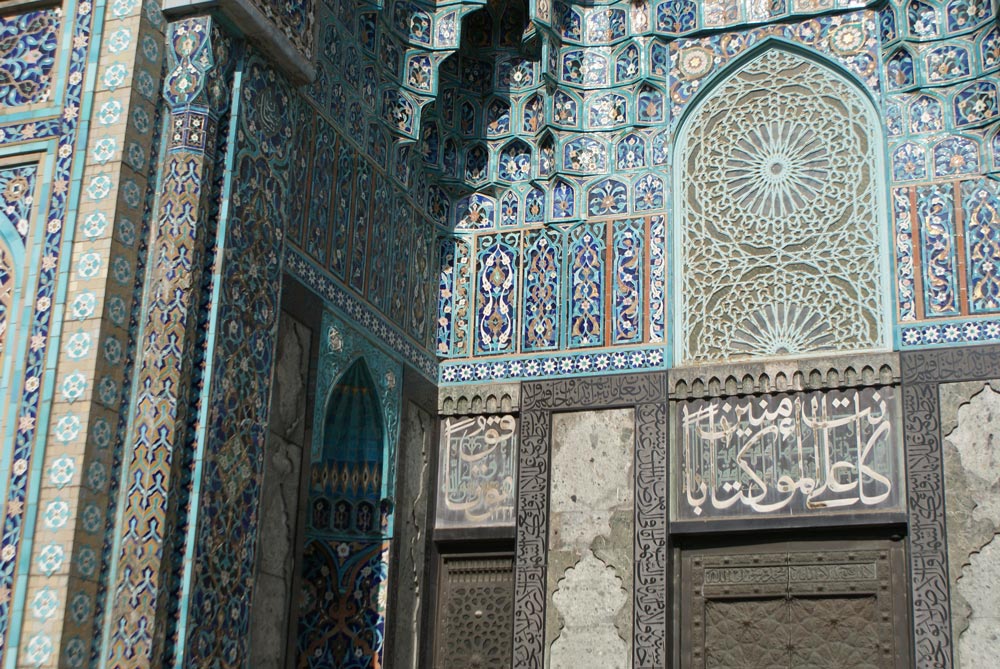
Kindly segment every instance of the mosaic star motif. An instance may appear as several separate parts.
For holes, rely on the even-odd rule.
[[[750,211],[758,215],[786,217],[820,194],[827,179],[831,158],[821,136],[806,124],[796,121],[780,120],[750,128],[747,135],[730,151],[729,160],[731,177],[728,186],[736,200]]]
[[[683,148],[683,277],[676,285],[682,297],[683,329],[678,344],[681,361],[722,360],[733,356],[790,354],[829,349],[874,348],[884,345],[878,260],[877,207],[872,129],[865,127],[868,103],[828,70],[783,50],[772,48],[748,63],[712,92],[686,121]],[[796,85],[809,80],[809,87]]]

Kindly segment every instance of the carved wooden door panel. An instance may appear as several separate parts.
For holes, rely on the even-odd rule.
[[[908,627],[906,623],[905,572],[900,542],[853,542],[850,549],[842,543],[827,546],[783,544],[681,552],[681,667],[751,667],[761,669],[884,669],[908,667]]]
[[[491,669],[511,666],[514,577],[513,555],[441,556],[439,601],[434,666],[439,669]]]

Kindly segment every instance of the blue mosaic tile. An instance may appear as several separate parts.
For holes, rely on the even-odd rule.
[[[4,72],[3,82],[0,86],[0,105],[8,108],[50,100],[52,92],[55,58],[63,16],[61,8],[54,7],[7,16],[0,19],[0,43],[2,47],[0,54],[0,68]]]

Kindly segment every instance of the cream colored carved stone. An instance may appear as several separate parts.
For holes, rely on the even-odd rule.
[[[676,152],[675,187],[680,220],[677,261],[680,328],[677,359],[682,364],[834,351],[887,349],[884,268],[879,258],[883,243],[877,153],[881,143],[874,107],[858,89],[831,69],[791,51],[776,47],[757,56],[711,90],[683,123]]]
[[[997,538],[1000,531],[1000,394],[989,383],[952,384],[956,393],[946,386],[942,386],[942,422],[948,420],[948,415],[961,400],[962,390],[968,400],[957,408],[957,423],[944,440],[944,454],[949,566],[951,584],[952,622],[956,648],[956,667],[967,669],[992,665],[1000,646],[1000,542]]]
[[[601,561],[588,550],[583,559],[566,572],[553,596],[553,601],[563,620],[563,625],[550,650],[550,669],[626,669],[630,663],[629,646],[619,634],[615,625],[616,613],[629,601],[621,579],[616,576],[614,569]]]

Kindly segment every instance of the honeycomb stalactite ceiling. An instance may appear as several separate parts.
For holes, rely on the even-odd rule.
[[[846,277],[857,268],[867,284],[845,283],[857,307],[835,323],[800,294],[747,296],[759,305],[729,326],[732,350],[710,359],[788,355],[807,350],[887,347],[892,336],[890,295],[896,296],[897,335],[904,343],[942,341],[946,330],[926,319],[962,320],[946,336],[998,337],[1000,328],[981,319],[995,313],[989,224],[967,231],[971,218],[991,220],[994,181],[952,187],[996,169],[997,115],[994,74],[1000,67],[1000,40],[990,8],[952,3],[912,22],[906,6],[875,9],[850,2],[757,4],[737,2],[671,2],[387,4],[381,8],[344,2],[320,3],[319,76],[306,93],[327,123],[316,120],[307,223],[293,223],[296,274],[307,265],[325,266],[332,282],[344,281],[369,309],[401,326],[421,359],[420,367],[447,383],[664,368],[680,362],[684,311],[679,292],[665,280],[680,263],[675,248],[681,217],[675,160],[678,125],[705,88],[717,89],[729,66],[770,44],[793,44],[816,66],[841,78],[848,107],[866,97],[865,162],[869,189],[849,216],[860,221],[868,205],[873,226],[890,206],[871,197],[891,186],[892,233],[876,250],[875,264],[847,252],[826,263]],[[799,201],[815,212],[837,195],[816,175],[835,168],[806,125],[787,120],[759,127],[725,159],[729,176],[744,190],[747,217],[771,210],[768,234],[782,235],[803,216]],[[407,226],[434,258],[427,268],[406,269],[395,250],[405,248]],[[807,263],[776,269],[772,284],[808,281]],[[337,192],[332,225],[325,225],[323,194]],[[367,232],[387,239],[386,254],[375,251]],[[399,270],[405,270],[409,300],[399,299]],[[318,140],[336,145],[336,165]],[[826,300],[837,277],[824,275]],[[424,282],[425,273],[437,273],[436,286]],[[785,162],[766,163],[777,151]]]
[[[694,2],[616,2],[587,4],[576,2],[468,1],[440,4],[423,0],[397,0],[349,10],[334,6],[341,20],[357,19],[362,42],[367,42],[384,85],[379,86],[380,120],[402,140],[425,141],[426,125],[441,119],[433,108],[439,101],[450,105],[446,80],[453,73],[468,85],[498,92],[536,90],[545,82],[575,92],[563,94],[560,113],[551,114],[554,123],[568,120],[572,126],[580,112],[595,119],[594,128],[623,126],[627,119],[645,123],[663,122],[663,113],[642,114],[641,107],[663,96],[665,41],[711,30],[741,28],[777,19],[862,7],[870,3],[848,0],[819,4],[807,0],[773,3],[766,11],[748,0],[709,2],[700,12]],[[586,95],[597,89],[623,89],[641,99],[638,108],[626,111],[628,95]],[[584,97],[586,109],[572,110],[575,95]],[[645,52],[656,42],[651,59],[643,63]],[[459,65],[459,54],[476,64]],[[463,185],[473,188],[482,185],[474,181]]]

